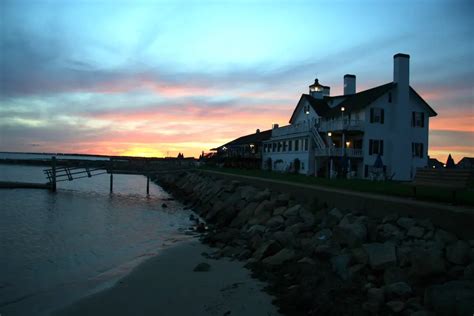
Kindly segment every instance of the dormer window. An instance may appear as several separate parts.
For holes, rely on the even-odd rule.
[[[310,113],[309,106],[307,105],[305,106],[304,107],[304,113],[307,115],[311,114]]]

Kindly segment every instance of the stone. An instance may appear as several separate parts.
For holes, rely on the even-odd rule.
[[[301,207],[300,203],[295,205],[287,209],[283,214],[286,218],[291,217],[295,217],[299,216],[299,211]]]
[[[342,219],[344,215],[343,214],[338,208],[333,208],[327,213],[324,219],[324,226],[327,227],[331,227],[331,228],[338,224]]]
[[[407,297],[411,295],[412,291],[412,290],[411,286],[404,282],[397,282],[384,286],[385,291],[385,295],[388,297]]]
[[[278,207],[274,210],[273,215],[275,216],[279,215],[283,215],[284,213],[287,209],[287,207],[283,206],[279,206],[281,207]]]
[[[397,240],[401,240],[404,236],[404,232],[399,229],[398,227],[390,223],[386,223],[378,226],[379,233],[383,240],[387,240],[393,238]]]
[[[397,220],[397,222],[398,226],[402,227],[407,230],[411,228],[411,227],[415,225],[416,221],[414,219],[406,217],[402,217]]]
[[[430,219],[422,219],[424,220],[419,220],[418,222],[419,226],[420,226],[426,229],[427,230],[434,230],[434,226]]]
[[[434,311],[436,315],[472,315],[474,308],[474,281],[460,281],[450,281],[440,285],[435,285],[430,287],[425,290],[424,302],[426,306]]]
[[[386,303],[386,305],[392,312],[396,313],[400,313],[405,307],[405,303],[402,301],[390,301]]]
[[[290,248],[295,246],[297,243],[297,242],[294,235],[291,233],[287,231],[278,231],[273,234],[273,239],[283,246],[284,247]]]
[[[427,231],[424,235],[423,238],[423,239],[428,240],[430,240],[434,238],[434,231],[432,230]]]
[[[313,265],[317,263],[312,259],[308,257],[303,257],[303,258],[297,261],[297,263],[304,264],[309,264]]]
[[[408,237],[419,238],[423,237],[424,233],[424,228],[416,226],[412,226],[412,227],[408,229],[407,235]]]
[[[277,230],[283,227],[284,225],[285,220],[282,215],[278,215],[270,218],[266,223],[266,227],[273,231]]]
[[[315,217],[312,213],[307,210],[303,208],[302,207],[299,211],[299,215],[302,220],[305,224],[309,226],[313,226],[315,222]]]
[[[420,311],[416,311],[410,314],[410,316],[434,316],[434,314],[426,310],[418,310]]]
[[[367,292],[367,296],[369,301],[376,302],[380,304],[383,304],[385,300],[385,292],[383,288],[370,288]]]
[[[295,259],[296,255],[295,251],[293,249],[285,248],[272,256],[267,257],[263,259],[262,263],[272,265],[279,265],[291,260]]]
[[[474,282],[474,263],[469,264],[471,265],[466,266],[463,273],[464,279],[471,280],[473,280]]]
[[[252,225],[247,229],[247,233],[251,236],[256,235],[254,234],[258,234],[262,235],[265,232],[266,228],[265,226],[261,225]]]
[[[323,258],[327,258],[333,256],[338,255],[340,251],[340,247],[336,244],[332,243],[318,245],[314,248],[314,252],[317,257]]]
[[[351,274],[349,270],[349,265],[351,261],[351,256],[346,254],[341,254],[343,255],[338,255],[331,258],[331,262],[333,271],[343,280],[348,280],[351,278]]]
[[[384,284],[387,285],[392,284],[398,282],[405,282],[406,280],[406,276],[404,270],[397,266],[392,266],[384,270],[384,274],[383,278],[384,280]]]
[[[250,202],[244,209],[240,211],[230,224],[231,227],[233,227],[237,228],[242,226],[247,223],[248,223],[249,219],[253,216],[255,210],[258,205],[256,202]]]
[[[301,222],[301,218],[298,216],[289,216],[285,221],[285,226],[288,227],[296,224]]]
[[[359,248],[355,248],[351,249],[351,252],[353,260],[357,263],[365,265],[368,263],[368,257],[367,252],[361,247],[357,247]]]
[[[206,272],[210,270],[210,265],[208,263],[202,262],[204,263],[200,263],[192,270],[195,272]]]
[[[392,214],[390,214],[386,216],[382,219],[382,223],[384,224],[389,223],[394,223],[398,218],[398,214],[394,213]]]
[[[380,308],[380,304],[376,302],[368,301],[366,302],[364,302],[362,306],[364,310],[372,314],[376,314],[379,312]]]
[[[409,272],[412,277],[419,278],[426,278],[442,274],[446,272],[446,265],[444,260],[442,256],[442,251],[437,248],[433,248],[429,249],[411,249],[409,255],[409,262],[411,266]]]
[[[276,205],[279,206],[287,206],[290,199],[291,198],[289,194],[285,193],[281,193],[283,194],[279,194],[276,199]]]
[[[352,248],[358,246],[367,241],[367,228],[365,224],[363,219],[359,218],[354,218],[352,214],[347,214],[341,221],[338,225],[333,228],[334,239],[343,245],[347,245]]]
[[[326,228],[319,231],[314,235],[313,239],[316,244],[319,244],[324,243],[332,238],[332,232],[331,230]]]
[[[256,192],[250,199],[250,201],[254,201],[255,202],[260,203],[265,200],[269,199],[271,195],[271,193],[269,189],[264,189],[266,190]]]
[[[367,252],[371,268],[376,270],[385,268],[392,265],[396,264],[397,260],[395,249],[395,245],[389,241],[384,243],[371,243],[363,245],[364,250]]]
[[[435,236],[434,237],[435,241],[436,241],[443,246],[450,244],[456,241],[457,241],[457,237],[453,234],[441,229],[437,229],[435,232]]]
[[[263,200],[257,207],[254,212],[253,217],[249,219],[248,223],[251,224],[263,224],[269,220],[271,218],[273,209],[275,202],[273,201]]]
[[[261,260],[269,256],[271,256],[275,254],[279,251],[281,250],[281,246],[276,241],[270,240],[265,242],[254,252],[253,257],[254,258],[258,260]]]
[[[458,240],[458,241],[451,244],[446,247],[446,257],[450,262],[456,264],[465,265],[470,262],[468,261],[470,260],[469,256],[471,248],[467,242],[463,240]]]

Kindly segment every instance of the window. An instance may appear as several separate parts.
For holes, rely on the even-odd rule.
[[[278,151],[279,153],[282,149],[282,142],[278,142]]]
[[[376,155],[380,154],[382,157],[383,153],[383,140],[376,140],[370,139],[369,142],[369,155]]]
[[[267,152],[267,144],[264,144],[263,149],[264,152]]]
[[[393,93],[389,92],[388,97],[388,103],[392,103],[392,94]]]
[[[288,145],[288,151],[292,151],[292,145],[293,141],[291,140],[289,140]]]
[[[299,149],[299,140],[297,140],[299,139],[295,140],[295,151],[298,151]]]
[[[412,126],[415,127],[424,127],[424,113],[422,112],[412,112]]]
[[[275,152],[276,150],[276,143],[273,143],[273,146],[272,151]]]
[[[286,152],[287,150],[287,141],[284,141],[283,144],[283,151]]]
[[[377,123],[384,124],[384,110],[380,108],[371,108],[370,111],[370,123]]]
[[[304,141],[304,150],[307,151],[308,151],[308,138],[305,138]]]
[[[423,150],[424,144],[422,143],[412,143],[412,157],[424,158],[423,157]]]

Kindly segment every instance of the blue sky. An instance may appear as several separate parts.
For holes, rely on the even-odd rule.
[[[357,91],[392,81],[392,56],[399,52],[411,54],[411,84],[439,114],[431,123],[430,153],[442,159],[451,151],[457,159],[474,153],[473,107],[474,59],[474,1],[447,1],[99,1],[2,1],[0,29],[1,60],[0,99],[0,151],[58,151],[111,154],[161,155],[181,152],[192,156],[259,128],[266,129],[273,123],[286,124],[300,95],[317,76],[323,84],[330,85],[333,96],[342,92],[342,76],[347,73],[357,74]]]

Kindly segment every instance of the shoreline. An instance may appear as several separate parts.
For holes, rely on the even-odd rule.
[[[106,314],[123,315],[137,314],[174,315],[262,315],[278,315],[277,308],[271,302],[273,298],[269,295],[262,291],[264,284],[252,278],[249,271],[244,268],[244,263],[236,261],[231,261],[225,258],[217,260],[204,257],[202,253],[211,253],[216,250],[202,244],[197,238],[183,241],[171,247],[166,248],[157,255],[144,261],[111,287],[81,299],[59,310],[53,311],[52,315],[102,315]],[[200,263],[206,263],[210,265],[209,271],[196,272],[192,270]]]

